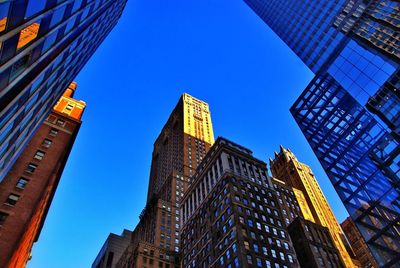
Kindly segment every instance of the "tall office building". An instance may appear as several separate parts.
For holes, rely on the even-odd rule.
[[[282,211],[279,206],[277,195],[268,175],[265,163],[252,156],[252,152],[246,148],[220,137],[215,143],[198,168],[193,178],[193,183],[188,189],[183,198],[180,209],[182,225],[181,236],[182,243],[181,258],[181,267],[185,268],[196,267],[227,267],[231,268],[260,267],[299,267],[294,249],[291,240],[284,223]],[[301,211],[293,201],[291,205]]]
[[[117,235],[112,233],[109,235],[91,267],[94,268],[115,268],[117,263],[119,259],[126,249],[129,244],[130,244],[132,232],[128,230],[124,229],[121,235]]]
[[[309,201],[305,198],[305,194],[301,190],[297,189],[286,183],[275,178],[272,178],[272,183],[278,198],[278,204],[282,213],[285,225],[288,231],[295,249],[298,261],[301,267],[347,267],[343,261],[340,253],[336,246],[328,228],[323,226],[315,221],[311,208],[312,204],[308,205]]]
[[[340,254],[336,247],[334,242],[327,228],[319,224],[299,218],[297,218],[289,225],[288,230],[298,257],[298,260],[301,267],[313,268],[334,267],[341,268],[348,267],[350,266],[345,266],[340,257]]]
[[[48,115],[54,105],[61,96],[65,88],[69,85],[105,38],[116,24],[126,4],[126,0],[23,0],[14,1],[6,0],[0,2],[0,167],[0,182],[26,145],[33,134]]]
[[[378,265],[370,252],[368,247],[362,238],[362,237],[351,218],[349,216],[341,225],[342,228],[350,244],[354,251],[356,259],[358,260],[363,268],[377,268]]]
[[[344,234],[323,193],[310,167],[298,161],[294,154],[289,149],[285,149],[281,145],[279,153],[275,153],[275,160],[270,159],[270,166],[273,177],[283,181],[288,185],[297,189],[303,192],[313,217],[309,220],[322,226],[327,227],[335,245],[338,250],[343,261],[347,267],[354,267],[350,256],[343,242],[345,238]]]
[[[205,155],[208,150],[214,142],[214,136],[212,126],[210,113],[208,104],[193,97],[188,94],[183,94],[155,142],[152,157],[150,177],[148,192],[148,202],[153,195],[159,193],[167,178],[173,171],[181,173],[185,177],[187,182],[190,183],[190,178],[194,173],[197,166]]]
[[[51,113],[41,125],[4,178],[0,183],[0,198],[3,202],[0,206],[0,267],[24,267],[30,256],[32,245],[38,238],[64,168],[81,124],[81,117],[86,106],[84,102],[72,99],[77,85],[72,83],[54,107]]]
[[[389,267],[400,262],[400,219],[399,192],[400,148],[399,144],[400,118],[400,99],[398,90],[400,85],[400,41],[399,36],[400,14],[398,1],[386,0],[367,1],[359,0],[290,1],[274,0],[244,0],[279,36],[303,61],[316,75],[291,108],[291,112],[313,149],[353,220],[380,266]]]
[[[133,232],[131,245],[127,249],[119,260],[118,267],[140,267],[151,264],[160,265],[159,267],[169,267],[180,266],[177,257],[179,250],[180,241],[179,237],[180,223],[179,205],[184,194],[198,165],[214,142],[214,137],[210,113],[208,104],[187,94],[183,94],[177,104],[154,144],[149,182],[147,204],[140,216],[140,220]]]

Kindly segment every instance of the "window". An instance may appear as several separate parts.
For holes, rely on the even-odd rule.
[[[58,130],[53,128],[52,128],[49,133],[49,135],[54,136],[56,136],[58,134]]]
[[[250,264],[252,264],[252,256],[251,255],[247,255],[247,262]]]
[[[8,216],[8,214],[0,211],[0,225],[3,225]]]
[[[268,252],[266,247],[264,246],[263,245],[262,250],[264,255],[268,255]]]
[[[57,119],[57,120],[56,124],[60,126],[65,126],[65,121],[60,119]]]
[[[224,256],[221,256],[220,259],[220,265],[224,265]]]
[[[25,14],[25,18],[27,18],[31,17],[37,13],[38,13],[43,10],[44,10],[46,4],[46,0],[29,0]]]
[[[42,160],[45,155],[45,152],[39,150],[35,153],[34,158],[38,160]]]
[[[271,249],[271,253],[274,258],[276,258],[276,251],[273,249]]]
[[[245,241],[244,242],[245,249],[249,250],[249,242]]]
[[[37,170],[38,165],[31,163],[29,163],[26,169],[27,172],[31,173],[35,172],[36,168]]]
[[[259,248],[257,244],[253,244],[254,251],[258,253],[259,252]]]
[[[288,250],[289,248],[289,246],[287,242],[284,242],[284,248]]]
[[[267,268],[271,268],[271,262],[267,260],[265,261],[266,265]]]
[[[19,196],[14,194],[10,194],[7,199],[5,203],[13,206],[16,204],[19,199]]]
[[[235,267],[239,267],[239,262],[238,257],[235,257],[234,260]]]
[[[253,221],[250,219],[248,219],[248,226],[253,227]]]
[[[74,107],[74,106],[70,104],[66,104],[68,105],[64,108],[68,111],[71,111]]]
[[[24,189],[26,186],[28,182],[28,180],[22,177],[17,181],[16,187],[22,189]]]
[[[234,254],[235,253],[237,249],[236,243],[235,242],[232,246],[232,250]]]
[[[257,267],[262,267],[262,260],[259,258],[256,259],[257,263]]]
[[[27,45],[37,37],[38,35],[40,25],[39,21],[32,24],[21,30],[18,43],[17,45],[17,49],[21,49],[21,48],[26,46]]]
[[[47,147],[45,148],[49,148],[52,143],[53,142],[49,139],[44,139],[43,144],[42,142],[42,146]]]

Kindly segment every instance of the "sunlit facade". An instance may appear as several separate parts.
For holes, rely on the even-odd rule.
[[[355,267],[343,241],[345,241],[344,234],[332,210],[319,185],[310,167],[305,164],[300,162],[292,152],[288,149],[284,149],[281,145],[279,153],[275,153],[275,158],[270,160],[270,167],[273,177],[283,181],[288,185],[296,188],[303,192],[305,200],[309,205],[312,216],[309,221],[320,225],[326,227],[333,240],[334,246],[338,251],[341,258],[346,267]]]
[[[0,182],[10,167],[35,131],[48,114],[65,89],[72,81],[117,22],[126,4],[126,0],[45,0],[11,1],[0,1]]]
[[[279,36],[303,61],[317,75],[291,108],[292,113],[317,156],[375,258],[380,266],[389,267],[400,262],[400,215],[399,194],[400,148],[399,144],[400,106],[399,88],[400,40],[399,36],[400,16],[400,6],[398,1],[383,0],[371,1],[332,0],[322,1],[244,0]]]
[[[186,191],[192,183],[192,178],[197,168],[214,142],[214,136],[209,105],[205,102],[184,93],[182,95],[156,140],[153,149],[149,184],[147,197],[147,203],[140,216],[140,220],[132,234],[132,241],[116,265],[121,268],[140,267],[158,263],[160,267],[179,267],[179,254],[181,243],[179,232],[181,228],[181,221],[180,204]]]

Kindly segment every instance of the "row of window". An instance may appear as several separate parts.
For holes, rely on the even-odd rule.
[[[21,196],[20,194],[12,193],[10,193],[4,203],[10,206],[15,206],[20,198]],[[29,182],[29,179],[25,177],[20,177],[17,181],[15,187],[20,191],[24,190]],[[38,164],[30,162],[27,166],[25,170],[28,174],[30,174],[34,173],[38,166]],[[41,150],[37,150],[33,157],[36,161],[40,161],[44,158],[45,154],[45,152]],[[50,147],[52,143],[52,140],[48,137],[43,140],[43,141],[41,145],[46,149]],[[2,225],[5,221],[8,216],[8,213],[2,212],[0,212],[0,225]],[[52,128],[48,134],[49,136],[53,137],[57,135],[59,130]]]

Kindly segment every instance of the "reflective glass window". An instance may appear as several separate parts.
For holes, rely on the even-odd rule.
[[[0,3],[0,32],[4,31],[6,28],[8,16],[9,6],[10,8],[10,3],[8,2],[4,3]]]
[[[50,24],[50,28],[54,28],[52,27],[62,21],[62,19],[63,19],[66,7],[66,4],[58,9],[53,13],[52,18]]]
[[[25,18],[29,18],[44,10],[46,3],[47,0],[29,0],[26,11],[25,16]]]

